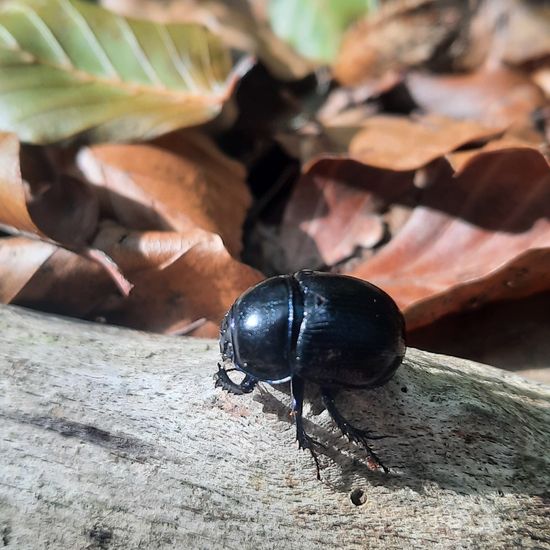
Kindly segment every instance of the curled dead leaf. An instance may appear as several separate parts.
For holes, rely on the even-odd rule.
[[[15,134],[0,134],[0,226],[9,233],[19,234],[36,239],[55,247],[62,247],[79,253],[82,257],[97,263],[110,275],[123,294],[128,294],[132,285],[124,277],[115,264],[103,252],[91,249],[83,244],[84,235],[89,236],[95,231],[98,220],[98,208],[88,192],[71,188],[71,182],[67,180],[51,187],[55,191],[48,194],[48,199],[39,200],[29,209],[27,202],[27,187],[21,176],[20,163],[20,144]],[[39,227],[31,215],[31,210],[38,214],[37,219],[45,222],[45,227]],[[37,258],[36,268],[43,264]],[[27,263],[24,272],[29,273],[29,264]],[[43,246],[34,248],[43,250]],[[52,231],[51,235],[45,232]]]
[[[83,256],[58,247],[53,253],[37,270],[10,303],[44,311],[48,311],[58,314],[96,320],[102,318],[101,312],[105,302],[111,299],[116,299],[121,296],[118,286],[114,284],[113,277],[98,263],[86,260]]]
[[[290,156],[300,159],[303,165],[308,165],[315,157],[325,154],[343,154],[347,153],[351,140],[361,129],[365,123],[379,111],[375,104],[366,102],[387,92],[399,84],[401,80],[401,76],[388,74],[385,78],[378,79],[368,84],[353,88],[337,88],[330,93],[315,115],[315,122],[303,124],[297,129],[293,127],[283,128],[276,133],[275,138]]]
[[[95,193],[83,182],[73,177],[64,175],[58,176],[53,173],[40,157],[21,147],[15,134],[3,134],[0,138],[0,224],[11,227],[15,230],[34,235],[38,238],[72,246],[84,245],[96,230],[99,218],[99,204]],[[24,180],[21,172],[23,168],[28,179]]]
[[[334,69],[335,78],[343,84],[351,86],[361,83],[368,79],[380,77],[388,71],[398,71],[405,68],[425,65],[431,63],[450,63],[449,59],[438,59],[445,56],[444,52],[461,51],[460,43],[467,39],[468,29],[464,24],[470,17],[475,8],[474,3],[458,1],[415,0],[411,2],[389,2],[379,10],[349,29],[344,38]],[[454,51],[450,46],[455,43]]]
[[[277,139],[289,154],[300,157],[307,167],[314,158],[324,154],[345,154],[349,151],[350,157],[371,166],[398,171],[405,171],[418,169],[439,157],[466,145],[483,143],[496,137],[504,132],[506,125],[491,126],[472,120],[459,120],[436,114],[410,116],[374,115],[362,109],[341,113],[332,117],[323,125],[302,128],[299,132],[277,134]]]
[[[481,153],[470,159],[456,175],[448,166],[425,191],[421,201],[396,237],[374,257],[352,270],[350,274],[372,281],[390,293],[404,311],[410,330],[428,323],[448,313],[475,308],[490,301],[527,296],[549,288],[550,247],[550,167],[542,155],[531,149],[512,149]]]
[[[197,133],[177,136],[177,140],[159,140],[156,145],[99,145],[83,149],[78,156],[77,163],[86,178],[103,191],[103,195],[118,221],[128,228],[146,230],[173,230],[182,233],[191,232],[197,227],[220,235],[231,253],[237,255],[242,248],[241,239],[242,224],[251,201],[248,189],[245,184],[245,171],[241,165],[222,154],[210,139]]]
[[[158,332],[183,333],[213,337],[217,336],[221,318],[234,301],[243,291],[263,278],[260,273],[232,258],[224,247],[220,237],[198,229],[186,236],[173,232],[133,232],[114,224],[103,224],[94,243],[94,250],[103,249],[135,284],[130,296],[121,296],[111,278],[100,265],[86,260],[83,256],[53,245],[22,237],[0,238],[0,297],[3,301],[47,311],[84,318],[95,319]]]
[[[75,246],[84,246],[94,234],[97,228],[99,217],[99,202],[96,193],[86,184],[76,178],[67,175],[57,176],[55,181],[43,184],[36,188],[32,187],[32,194],[27,203],[28,212],[37,225],[54,241]]]
[[[471,120],[460,121],[437,115],[428,115],[411,119],[404,117],[376,116],[365,120],[360,131],[355,135],[350,144],[350,157],[369,165],[390,170],[404,171],[417,169],[463,145],[473,142],[485,141],[502,133],[504,127],[488,127]]]
[[[535,59],[540,59],[550,54],[550,11],[548,3],[543,1],[539,2],[520,0],[513,0],[510,4],[509,15],[506,28],[506,34],[502,41],[502,59],[509,64],[519,65]]]
[[[47,238],[45,234],[36,226],[27,209],[25,187],[21,174],[19,159],[20,147],[19,140],[15,134],[3,133],[0,136],[0,224],[13,227],[17,230],[33,234],[42,238]]]
[[[433,323],[408,333],[407,340],[411,346],[443,354],[466,358],[494,366],[518,372],[521,376],[530,377],[544,383],[550,383],[550,340],[548,336],[550,332],[550,290],[517,300],[509,300],[494,302],[476,310],[446,316]]]
[[[333,265],[351,256],[358,247],[372,248],[380,243],[386,232],[385,223],[381,215],[388,205],[395,202],[413,188],[413,173],[383,170],[348,159],[325,157],[311,164],[297,183],[284,214],[280,240],[285,253],[288,270]]]
[[[459,119],[474,119],[490,126],[505,126],[515,124],[526,125],[530,123],[530,118],[535,109],[545,104],[545,99],[543,93],[526,74],[507,68],[498,67],[485,69],[474,73],[440,75],[416,72],[408,73],[405,82],[412,98],[423,110]]]
[[[383,3],[380,9],[347,31],[334,70],[336,78],[345,85],[355,85],[369,79],[376,78],[388,71],[402,71],[414,68],[437,72],[473,72],[490,63],[517,66],[547,56],[550,52],[550,12],[545,2],[525,0],[510,0],[505,2],[449,0],[398,0]]]
[[[503,150],[507,149],[522,148],[531,149],[543,153],[541,143],[530,141],[512,136],[503,136],[502,138],[491,141],[480,148],[453,152],[447,155],[446,158],[456,172],[462,170],[467,163],[481,152]]]
[[[194,335],[214,337],[218,335],[220,321],[235,299],[245,290],[263,278],[260,273],[231,257],[219,236],[197,229],[185,235],[174,232],[137,232],[113,225],[105,225],[99,233],[94,244],[112,257],[135,285],[130,297],[114,297],[102,312],[109,322],[157,332],[173,332],[200,319],[205,319],[206,323],[193,331]]]
[[[54,245],[22,237],[5,237],[0,239],[0,303],[11,303],[19,293],[36,273],[57,249]]]
[[[550,99],[550,67],[546,66],[547,67],[542,67],[538,69],[534,72],[532,76],[533,80],[543,91],[547,99]]]

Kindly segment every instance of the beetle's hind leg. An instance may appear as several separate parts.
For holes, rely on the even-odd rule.
[[[294,416],[296,428],[296,438],[298,442],[299,449],[307,449],[311,454],[315,463],[317,474],[317,479],[320,480],[320,468],[318,458],[314,448],[315,444],[323,448],[324,446],[307,435],[303,426],[303,418],[302,413],[303,409],[304,389],[304,383],[303,379],[297,376],[293,376],[291,380],[292,408],[291,414]]]
[[[371,435],[368,431],[357,428],[351,425],[347,419],[339,412],[335,404],[334,395],[333,391],[327,388],[321,388],[323,403],[340,430],[350,441],[364,447],[367,451],[369,460],[375,467],[380,468],[387,474],[389,470],[381,461],[377,455],[369,445],[368,440],[381,439],[386,436],[377,436]]]
[[[256,385],[258,380],[247,374],[241,382],[237,383],[231,380],[227,373],[236,369],[227,370],[218,362],[218,372],[214,375],[215,385],[217,387],[223,387],[221,388],[233,394],[240,395],[252,392]]]

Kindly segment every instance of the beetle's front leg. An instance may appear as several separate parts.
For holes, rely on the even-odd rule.
[[[240,395],[252,392],[256,385],[258,380],[247,374],[243,380],[239,383],[237,383],[231,380],[227,373],[228,371],[218,362],[218,372],[214,375],[215,385],[217,387],[223,387],[221,388],[233,394]],[[230,370],[236,370],[235,368]]]
[[[315,462],[317,473],[317,479],[320,480],[320,469],[318,459],[313,447],[316,445],[321,445],[306,434],[303,425],[303,417],[302,413],[303,409],[304,389],[304,382],[302,378],[296,375],[291,378],[291,394],[292,398],[291,413],[295,417],[296,433],[296,438],[298,442],[299,449],[308,449],[310,452]]]
[[[343,417],[336,407],[334,399],[334,392],[327,388],[322,388],[322,399],[325,407],[341,431],[350,441],[363,446],[367,451],[369,459],[373,462],[375,467],[380,467],[386,474],[390,471],[381,461],[377,455],[368,444],[368,439],[381,439],[387,436],[377,436],[371,435],[368,431],[357,428],[351,425],[347,419]]]

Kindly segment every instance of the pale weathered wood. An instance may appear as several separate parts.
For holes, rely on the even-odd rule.
[[[378,390],[342,393],[341,408],[358,424],[393,437],[374,442],[379,455],[392,468],[389,476],[366,469],[364,452],[347,444],[332,429],[332,422],[315,400],[308,413],[307,430],[328,447],[320,457],[323,481],[317,482],[311,456],[297,450],[287,408],[288,395],[268,385],[249,396],[233,396],[214,388],[212,378],[217,359],[217,343],[210,341],[165,337],[46,316],[11,307],[0,307],[0,544],[12,548],[147,548],[284,548],[550,548],[549,496],[549,388],[497,370],[462,360],[410,350],[403,367],[388,385]]]

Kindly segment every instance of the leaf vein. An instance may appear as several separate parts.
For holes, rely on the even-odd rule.
[[[220,86],[216,82],[217,80],[213,72],[212,56],[211,53],[210,44],[204,41],[201,42],[203,68],[202,68],[206,75],[209,87],[216,89]]]
[[[4,43],[7,47],[6,49],[12,50],[16,50],[21,49],[19,44],[15,37],[9,31],[4,25],[0,25],[0,35],[5,38]]]
[[[117,17],[116,20],[117,24],[121,30],[128,45],[135,56],[140,62],[142,68],[152,84],[161,85],[163,84],[145,52],[139,42],[133,30],[125,18]]]
[[[0,68],[13,68],[18,67],[23,64],[28,66],[32,64],[47,67],[52,69],[69,75],[77,81],[84,83],[89,83],[103,85],[118,90],[122,91],[129,95],[149,94],[162,96],[168,98],[172,101],[180,101],[184,99],[196,97],[205,103],[211,102],[215,103],[219,101],[220,97],[216,90],[207,90],[207,95],[197,89],[181,91],[171,89],[167,87],[150,87],[129,81],[118,79],[112,80],[89,74],[83,71],[78,70],[73,67],[69,68],[46,62],[42,59],[37,59],[33,57],[29,60],[26,60],[16,64],[3,64],[0,59]],[[18,51],[24,54],[28,54],[25,50],[19,49],[14,51]],[[38,81],[37,86],[42,85]]]
[[[17,7],[21,12],[36,29],[44,39],[56,57],[61,59],[60,65],[66,67],[72,67],[73,65],[71,60],[57,38],[49,27],[37,13],[33,8],[27,5],[18,5]]]
[[[40,110],[37,112],[32,112],[22,113],[20,117],[16,117],[12,120],[19,124],[34,117],[45,117],[50,116],[54,113],[77,107],[82,108],[84,107],[89,108],[108,103],[105,98],[100,98],[90,102],[89,98],[84,97],[83,99],[70,102],[63,102],[60,104],[53,105],[45,109]],[[119,101],[124,105],[125,98],[118,98],[114,101]],[[112,106],[113,99],[109,99],[110,106]]]
[[[53,83],[49,83],[45,85],[39,82],[23,86],[3,87],[3,83],[0,83],[0,97],[11,94],[19,94],[29,92],[38,91],[45,94],[49,91],[54,91],[60,89],[67,90],[67,82],[61,82],[57,84]],[[90,86],[90,83],[82,82],[77,82],[71,85],[74,88]]]
[[[185,63],[183,63],[179,55],[176,47],[170,34],[164,26],[156,25],[157,28],[167,52],[171,61],[182,79],[188,88],[196,92],[199,88],[193,78],[188,68]]]
[[[96,57],[99,62],[111,77],[116,78],[120,80],[120,77],[92,28],[86,19],[73,5],[69,0],[57,0],[61,8],[69,18],[73,20],[75,24],[82,32],[86,37]]]

